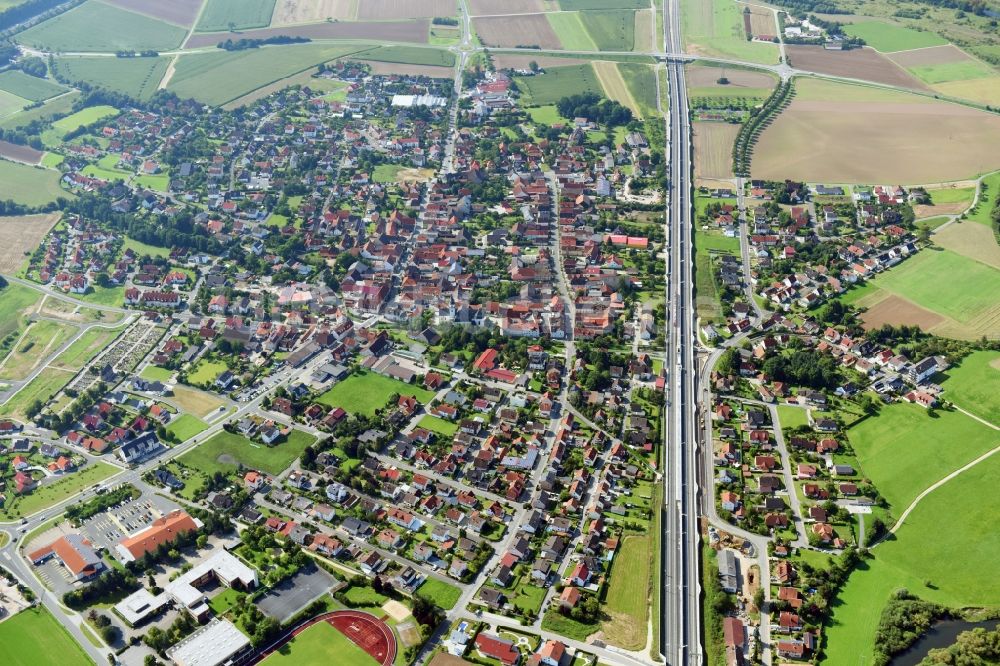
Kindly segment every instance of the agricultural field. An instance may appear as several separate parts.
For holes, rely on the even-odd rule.
[[[86,666],[92,662],[83,650],[48,610],[40,605],[20,612],[0,625],[0,662],[10,666],[33,666],[58,663],[62,666]]]
[[[995,295],[1000,292],[1000,270],[947,249],[930,248],[877,277],[858,290],[857,296],[849,292],[848,299],[867,309],[862,318],[866,327],[876,327],[886,323],[919,325],[930,333],[962,339],[1000,338],[1000,306]],[[895,297],[912,306],[912,310],[908,312],[890,297]]]
[[[984,453],[1000,444],[1000,433],[961,413],[938,410],[932,413],[920,406],[906,403],[898,403],[883,407],[878,417],[862,420],[846,432],[859,461],[864,476],[871,479],[897,516],[926,488]]]
[[[349,412],[373,416],[377,410],[383,408],[393,394],[409,395],[426,404],[433,398],[434,392],[374,373],[354,374],[339,383],[318,398],[317,402],[332,407],[340,407]]]
[[[946,45],[948,40],[928,31],[920,31],[915,29],[880,21],[864,21],[845,25],[844,30],[849,35],[863,39],[867,45],[883,53],[891,53],[900,51]]]
[[[276,475],[288,467],[292,461],[299,457],[304,449],[316,440],[313,436],[298,430],[294,430],[287,436],[287,441],[279,440],[280,443],[270,446],[251,441],[240,435],[222,431],[183,455],[178,459],[182,464],[210,475],[217,471],[228,474],[236,471],[238,465],[264,471],[272,475]]]
[[[530,77],[516,77],[517,84],[525,95],[524,104],[528,106],[542,106],[555,103],[561,98],[578,93],[591,92],[604,96],[604,91],[590,63],[573,66],[549,68],[544,74]]]
[[[583,14],[579,12],[547,13],[546,17],[558,36],[563,48],[567,50],[573,50],[588,51],[597,50],[597,45],[588,32],[582,20]]]
[[[0,217],[0,265],[0,272],[11,274],[17,272],[26,261],[25,252],[35,251],[43,238],[59,219],[61,214],[57,213],[9,217]],[[7,162],[0,162],[0,174],[2,171]]]
[[[103,0],[109,4],[187,28],[193,24],[205,0],[172,0],[165,2],[158,0]]]
[[[699,121],[692,124],[695,172],[696,179],[727,179],[732,177],[732,153],[733,145],[740,128],[739,124],[734,123],[710,121],[706,122]]]
[[[178,59],[174,74],[166,88],[182,97],[190,97],[209,104],[220,105],[240,97],[256,89],[312,67],[318,64],[357,52],[363,48],[349,45],[330,45],[306,44],[283,47],[279,49],[256,49],[234,52],[218,52],[184,55]]]
[[[907,93],[811,79],[796,81],[796,93],[790,104],[762,134],[754,151],[752,170],[754,178],[782,179],[793,173],[809,182],[861,183],[887,181],[905,183],[945,182],[973,176],[1000,166],[1000,157],[990,147],[1000,142],[1000,117],[967,107]]]
[[[34,102],[43,101],[65,92],[67,88],[52,81],[29,75],[17,70],[0,71],[0,89],[9,93]]]
[[[605,639],[612,644],[630,650],[640,650],[646,645],[646,628],[649,609],[650,579],[650,537],[646,535],[632,535],[624,537],[611,569],[605,608],[610,617],[602,626]]]
[[[996,390],[1000,383],[1000,352],[981,351],[973,353],[966,357],[957,365],[943,373],[944,379],[939,381],[944,389],[943,398],[971,413],[1000,425],[1000,393]]]
[[[952,81],[938,84],[933,86],[934,90],[944,95],[957,98],[964,99],[989,105],[995,105],[1000,104],[1000,76],[960,81]]]
[[[957,221],[936,233],[933,240],[936,245],[979,262],[989,267],[1000,270],[1000,248],[993,230],[987,226],[966,221]]]
[[[49,51],[112,52],[120,50],[138,50],[150,49],[161,51],[179,47],[186,34],[184,29],[140,14],[116,8],[95,0],[90,0],[77,7],[19,33],[15,39],[19,43]]]
[[[58,116],[71,112],[74,103],[81,93],[74,90],[63,95],[50,99],[41,106],[24,111],[15,110],[11,116],[3,112],[3,102],[4,96],[10,93],[0,93],[0,129],[16,129],[27,125],[37,120],[42,122],[46,122]]]
[[[771,93],[777,82],[774,76],[765,72],[694,64],[686,66],[686,80],[689,96],[693,99],[704,97],[720,97],[766,99]],[[729,82],[724,84],[717,82],[724,77]]]
[[[832,618],[827,628],[826,662],[833,664],[868,662],[874,648],[875,632],[882,609],[894,591],[903,587],[925,599],[954,607],[995,606],[1000,590],[994,578],[980,574],[990,569],[1000,543],[1000,535],[983,516],[994,515],[1000,510],[1000,501],[993,489],[1000,474],[1000,456],[994,455],[956,477],[928,495],[919,503],[893,538],[873,549],[873,559],[865,560],[850,577],[835,602]],[[944,562],[955,562],[959,557],[963,566],[940,566]]]
[[[267,657],[262,663],[267,666],[295,666],[303,664],[339,663],[348,666],[377,666],[376,660],[327,622],[319,622],[296,636],[287,644]]]
[[[928,88],[912,74],[886,56],[871,48],[861,48],[839,51],[827,50],[820,46],[786,44],[785,49],[788,58],[793,67],[806,71],[865,80],[895,86],[923,90]]]
[[[253,39],[263,39],[280,36],[302,37],[314,40],[365,40],[388,43],[399,42],[428,43],[430,22],[426,19],[416,20],[353,22],[324,22],[277,28],[269,28],[245,31],[239,33],[240,38]],[[187,49],[213,47],[233,37],[232,33],[200,33],[192,36],[184,43]],[[287,49],[290,45],[264,48],[271,53]]]
[[[381,46],[357,55],[367,61],[375,61],[452,68],[455,64],[455,57],[453,53],[444,49],[425,48],[409,46],[392,45],[388,46]]]
[[[15,381],[24,380],[67,340],[78,329],[74,326],[49,320],[39,320],[30,324],[15,344],[9,354],[0,363],[0,380]]]
[[[560,49],[564,47],[544,14],[530,14],[499,17],[475,18],[472,21],[475,32],[484,46],[501,47],[537,46],[542,49]]]
[[[8,198],[18,203],[29,206],[40,206],[54,202],[57,198],[62,197],[69,199],[74,197],[60,187],[61,174],[57,171],[12,162],[5,160],[0,160],[0,181],[4,186],[4,198]]]
[[[99,86],[143,100],[149,99],[157,90],[160,82],[167,70],[169,57],[145,58],[68,57],[54,58],[54,66],[64,78],[74,82],[81,82],[94,86]]]
[[[582,24],[599,50],[606,51],[629,51],[634,48],[635,40],[635,12],[630,10],[615,10],[611,11],[594,11],[584,12],[580,14]]]
[[[411,19],[455,16],[458,12],[456,0],[364,0],[358,3],[358,20],[372,20]]]
[[[101,120],[116,116],[120,113],[119,110],[111,106],[104,105],[87,107],[54,122],[52,126],[60,138],[65,134],[75,130],[82,126],[86,126]]]
[[[642,117],[655,117],[659,112],[657,106],[657,99],[656,70],[648,65],[633,63],[618,63],[617,68],[624,80],[630,94],[637,104]]]
[[[892,60],[930,86],[936,91],[952,96],[988,104],[994,104],[1000,101],[1000,72],[984,62],[974,58],[954,45],[949,45],[899,52],[892,55]]]
[[[275,6],[275,0],[206,0],[206,4],[203,9],[196,29],[200,32],[217,32],[255,28],[264,28],[270,25]]]
[[[467,0],[470,10],[471,16],[486,15],[515,14],[543,12],[544,8],[542,0]]]
[[[276,26],[323,21],[329,18],[340,20],[352,20],[356,18],[357,8],[357,3],[352,0],[277,0],[271,22],[271,26]]]
[[[930,204],[918,204],[913,207],[917,219],[938,215],[957,215],[969,208],[975,196],[975,184],[971,182],[962,182],[934,188],[926,188],[931,200]]]
[[[649,0],[559,0],[559,8],[564,11],[579,10],[625,9],[639,9],[648,8],[650,4]]]
[[[745,35],[741,6],[729,0],[681,0],[682,34],[686,52],[698,55],[727,57],[745,61],[766,64],[774,64],[778,62],[779,52],[776,45],[760,42],[748,42]]]
[[[632,110],[634,115],[641,118],[646,115],[632,96],[631,90],[622,75],[617,64],[613,62],[594,61],[593,68],[607,96],[611,99],[618,102]],[[642,65],[637,67],[647,67]]]

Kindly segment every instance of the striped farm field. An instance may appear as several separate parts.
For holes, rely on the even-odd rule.
[[[642,117],[643,113],[630,91],[616,64],[612,62],[595,61],[592,66],[608,98],[618,102],[631,109],[636,116]]]

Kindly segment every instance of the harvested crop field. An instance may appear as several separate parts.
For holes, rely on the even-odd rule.
[[[470,10],[472,16],[484,15],[493,15],[543,12],[544,8],[541,0],[469,0]]]
[[[533,14],[506,17],[484,18],[473,18],[474,28],[484,46],[501,47],[536,46],[545,49],[562,49],[562,44],[544,14]]]
[[[452,78],[455,73],[453,69],[448,67],[425,65],[407,64],[366,60],[359,60],[370,66],[372,74],[383,75],[388,75],[395,74],[425,76],[433,78]]]
[[[358,4],[358,18],[363,20],[368,19],[380,20],[391,19],[422,18],[445,17],[457,15],[457,3],[453,0],[364,0]]]
[[[960,98],[991,105],[1000,104],[1000,76],[995,77],[965,80],[958,80],[933,85],[934,90],[950,97]]]
[[[635,11],[634,39],[633,50],[640,52],[649,52],[657,50],[656,45],[657,36],[655,26],[655,13],[653,9]]]
[[[870,48],[853,49],[844,51],[830,51],[818,46],[798,45],[786,45],[786,53],[793,67],[797,69],[819,73],[866,80],[889,85],[926,90],[926,86],[918,79],[894,63],[887,57]]]
[[[696,122],[692,124],[693,134],[695,177],[712,179],[732,177],[732,147],[740,128],[739,124],[718,122]]]
[[[750,20],[752,33],[755,38],[768,37],[775,37],[777,34],[777,27],[774,14],[768,9],[761,7],[751,7]]]
[[[323,23],[245,31],[240,33],[240,38],[251,39],[264,39],[281,35],[306,37],[312,39],[356,39],[395,42],[427,43],[430,22],[424,19],[413,21],[345,22]],[[214,46],[233,37],[228,33],[216,34],[193,34],[184,47],[189,49]]]
[[[32,165],[36,165],[40,163],[44,153],[29,146],[14,144],[0,139],[0,157],[14,161]]]
[[[772,89],[776,84],[776,77],[759,71],[752,71],[737,69],[727,69],[716,67],[697,65],[688,65],[686,69],[686,83],[690,89],[699,88],[718,88],[722,90],[732,90],[734,96],[739,94],[739,89]],[[728,80],[729,84],[720,84],[716,82],[723,76]]]
[[[626,83],[614,62],[594,61],[593,68],[608,98],[618,102],[632,110],[634,115],[641,118],[643,114],[630,92]]]
[[[34,251],[39,245],[42,239],[61,217],[61,213],[50,213],[48,214],[7,217],[0,217],[0,273],[12,274],[16,272],[26,260],[25,254]]]
[[[994,268],[1000,269],[1000,248],[991,227],[973,222],[966,221],[952,223],[934,235],[933,239],[935,244],[970,258]]]
[[[584,64],[588,61],[575,58],[564,58],[553,56],[518,54],[504,53],[493,54],[493,60],[496,67],[500,69],[528,70],[532,61],[542,68],[558,67],[570,65]]]
[[[796,94],[791,103],[762,134],[755,150],[752,168],[754,177],[781,180],[792,174],[811,182],[861,183],[887,181],[909,183],[944,182],[968,177],[1000,167],[1000,157],[993,147],[1000,144],[1000,117],[967,107],[910,94],[809,79],[796,83]]]
[[[271,26],[276,26],[323,21],[329,18],[341,20],[352,20],[356,17],[357,9],[357,3],[351,0],[277,0],[272,18]]]
[[[879,328],[885,324],[917,326],[926,331],[940,325],[945,319],[939,315],[923,308],[901,297],[894,295],[889,296],[868,307],[867,311],[861,315],[864,327],[869,330]]]
[[[190,27],[197,17],[204,0],[104,0],[109,4],[185,27]]]
[[[894,53],[889,58],[903,68],[934,65],[968,61],[972,59],[968,55],[956,46],[950,44]]]

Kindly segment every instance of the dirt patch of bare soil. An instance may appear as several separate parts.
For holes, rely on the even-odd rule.
[[[923,83],[886,57],[867,47],[842,51],[831,51],[818,46],[796,45],[786,45],[786,52],[792,67],[796,69],[881,83],[914,89],[927,90]]]
[[[892,54],[891,59],[902,67],[926,66],[967,61],[971,59],[966,53],[952,44],[904,51]]]
[[[477,18],[473,19],[474,27],[482,43],[487,46],[500,47],[537,46],[544,49],[561,49],[562,45],[558,37],[543,14]]]
[[[36,165],[40,163],[44,153],[31,147],[12,143],[6,141],[0,140],[0,157],[14,161],[32,165]]]
[[[869,329],[875,329],[887,324],[898,326],[904,325],[918,326],[923,330],[928,330],[945,322],[945,318],[935,313],[925,309],[903,298],[895,295],[890,296],[871,306],[861,316],[864,328]]]
[[[686,81],[689,88],[708,88],[712,87],[727,88],[750,88],[757,89],[774,87],[776,83],[775,78],[767,74],[760,72],[695,65],[689,65],[686,69]],[[716,82],[723,76],[730,82],[724,85]]]

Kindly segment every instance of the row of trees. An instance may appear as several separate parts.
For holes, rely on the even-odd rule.
[[[737,176],[746,177],[750,176],[750,166],[753,148],[759,135],[770,122],[790,101],[794,93],[794,89],[790,81],[782,81],[759,109],[751,111],[750,118],[741,127],[733,146],[733,171]]]

